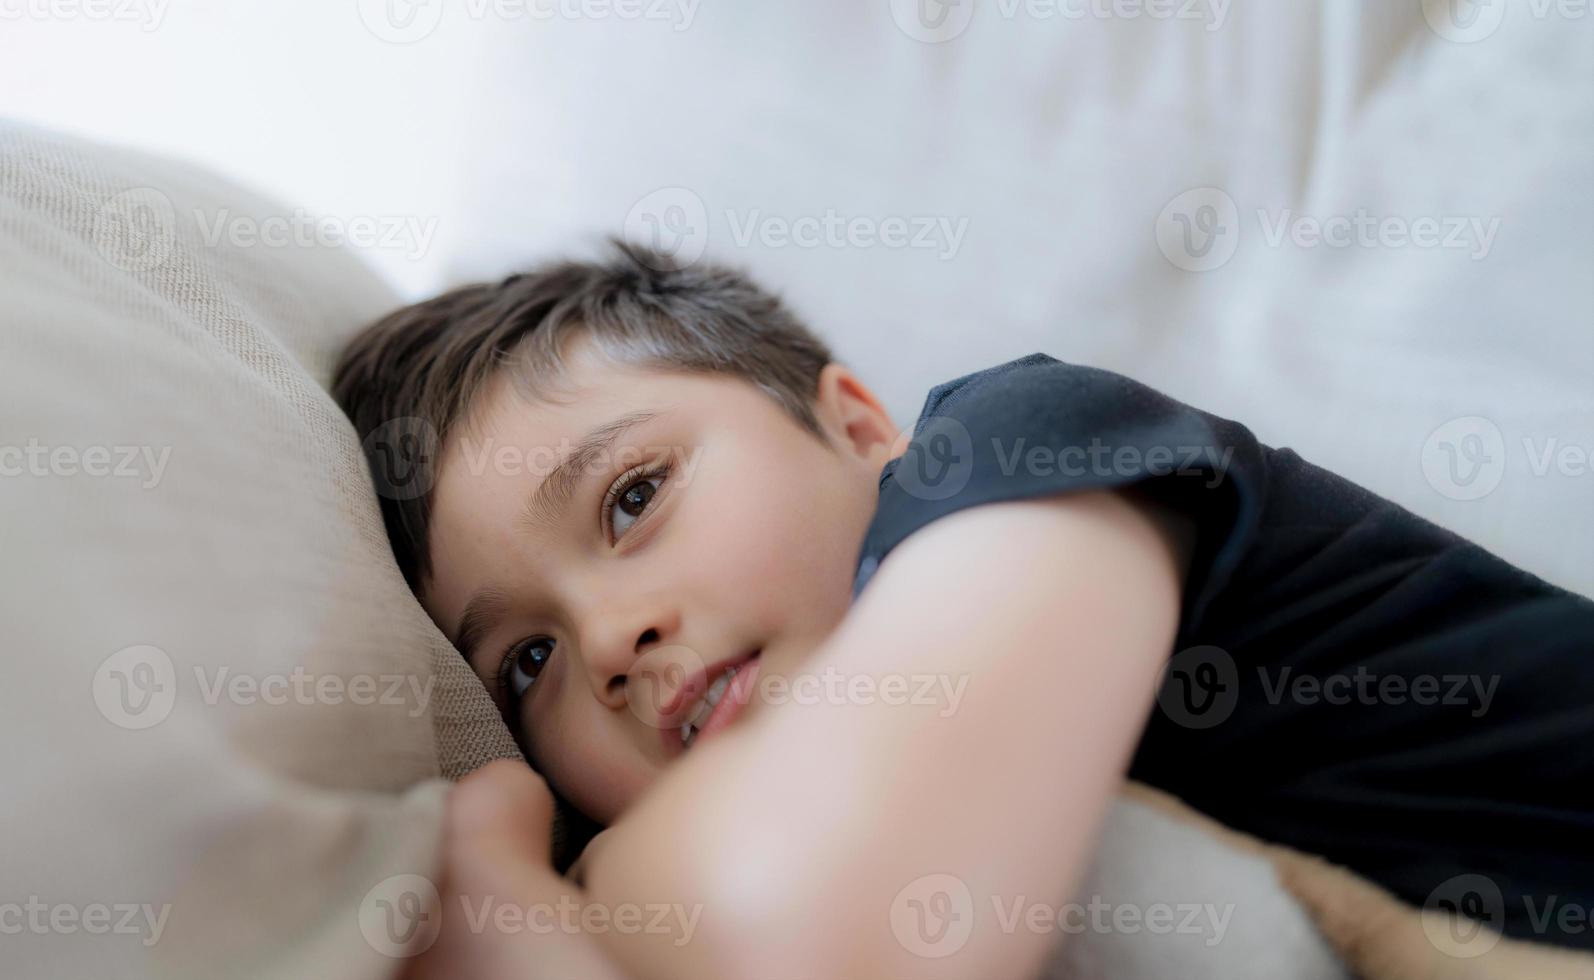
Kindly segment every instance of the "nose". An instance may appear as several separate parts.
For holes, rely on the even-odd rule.
[[[679,631],[679,615],[659,600],[624,609],[598,608],[591,613],[591,626],[584,631],[580,643],[584,664],[593,695],[604,705],[617,708],[625,706],[627,677],[636,659],[659,645],[670,643]]]

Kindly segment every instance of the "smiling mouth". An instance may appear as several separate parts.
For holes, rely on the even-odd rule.
[[[759,669],[758,663],[762,650],[755,650],[748,657],[722,669],[679,730],[681,750],[686,751],[703,739],[727,727],[741,712],[750,700]]]

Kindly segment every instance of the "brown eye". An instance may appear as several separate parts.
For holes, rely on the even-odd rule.
[[[653,496],[656,491],[655,485],[650,482],[644,481],[632,485],[622,496],[619,505],[623,512],[633,517],[639,516]]]
[[[518,700],[535,682],[551,656],[555,643],[549,638],[537,638],[523,645],[513,654],[509,672],[508,682],[514,698]]]
[[[611,531],[616,538],[623,534],[647,508],[659,489],[663,479],[662,473],[637,479],[628,485],[618,496],[614,497],[611,507],[610,522]]]

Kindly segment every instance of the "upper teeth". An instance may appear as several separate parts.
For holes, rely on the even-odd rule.
[[[736,672],[737,667],[731,667],[711,684],[704,698],[699,704],[692,716],[681,728],[682,743],[688,746],[723,696]]]

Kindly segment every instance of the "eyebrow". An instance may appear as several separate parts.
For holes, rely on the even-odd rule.
[[[589,431],[576,445],[548,474],[527,501],[519,522],[520,526],[531,528],[554,525],[557,518],[567,506],[582,477],[592,464],[611,452],[615,442],[629,430],[657,417],[655,412],[636,412],[620,416]]]
[[[508,597],[503,591],[493,586],[476,591],[468,602],[460,620],[456,635],[455,645],[469,665],[472,660],[475,649],[502,617],[508,603]]]
[[[550,526],[567,506],[585,471],[597,460],[603,457],[628,430],[658,417],[656,412],[635,412],[620,416],[591,429],[562,460],[548,473],[528,499],[517,521],[517,527]],[[472,664],[476,648],[505,615],[510,599],[506,591],[494,585],[476,590],[467,603],[456,628],[454,644],[468,663]]]

